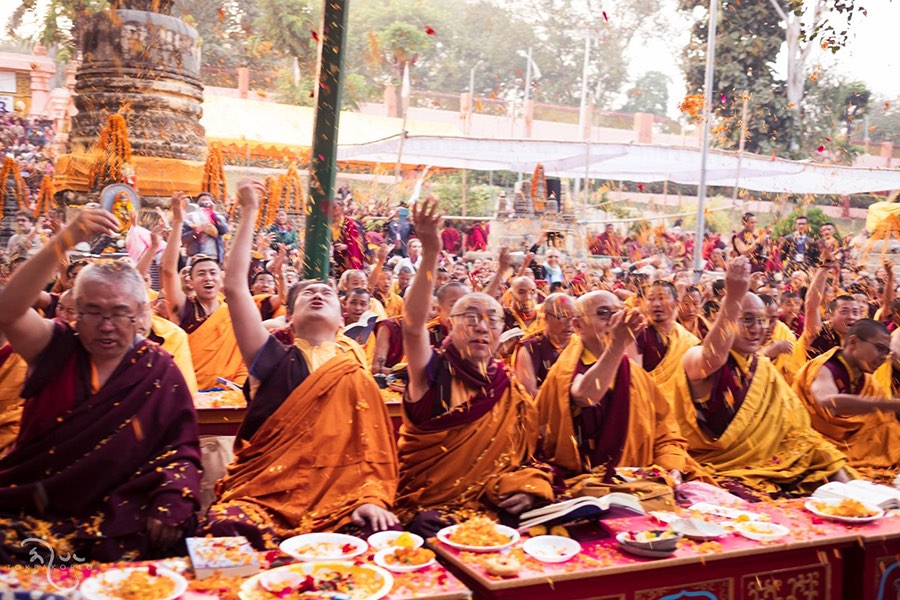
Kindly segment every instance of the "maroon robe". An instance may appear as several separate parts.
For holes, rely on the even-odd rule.
[[[636,338],[635,342],[638,352],[642,355],[643,367],[648,373],[653,371],[660,363],[666,355],[668,348],[665,342],[665,338],[659,334],[656,328],[651,325],[645,328]]]
[[[807,347],[807,360],[811,360],[833,348],[841,345],[841,341],[840,337],[831,324],[826,322],[824,323],[814,339]]]
[[[745,398],[758,364],[758,358],[754,356],[749,368],[749,372],[745,377],[740,369],[733,355],[729,353],[728,361],[717,371],[712,376],[710,397],[706,402],[694,401],[699,425],[705,429],[717,439],[724,433],[739,410]]]
[[[404,354],[402,332],[401,318],[395,317],[376,322],[375,327],[375,336],[382,329],[387,330],[389,342],[388,350],[385,359],[384,368],[390,368],[403,361]]]
[[[531,361],[538,389],[542,385],[550,369],[556,362],[560,354],[560,350],[551,342],[550,338],[543,333],[541,333],[522,340],[521,345],[528,350]]]
[[[181,527],[188,536],[194,527],[194,513],[199,508],[200,458],[196,414],[189,389],[170,354],[145,339],[134,344],[99,392],[91,392],[91,358],[70,326],[57,321],[50,343],[33,364],[21,395],[26,398],[20,436],[14,449],[0,461],[0,532],[0,563],[30,562],[29,549],[21,546],[20,541],[36,535],[35,529],[46,527],[55,535],[69,537],[78,555],[89,560],[109,561],[150,556],[146,519],[153,517],[167,525]]]

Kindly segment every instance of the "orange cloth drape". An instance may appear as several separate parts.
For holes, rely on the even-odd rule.
[[[223,377],[241,385],[247,378],[247,368],[244,364],[237,343],[227,305],[222,304],[195,330],[189,334],[188,338],[198,386],[200,390],[222,386],[216,381],[216,377]]]

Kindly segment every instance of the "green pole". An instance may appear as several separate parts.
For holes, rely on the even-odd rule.
[[[342,87],[341,78],[345,34],[349,4],[349,0],[324,0],[323,19],[320,34],[314,132],[311,147],[309,191],[309,201],[306,218],[303,276],[308,279],[326,279],[329,275],[329,264],[332,244],[331,209],[336,171],[337,144]]]

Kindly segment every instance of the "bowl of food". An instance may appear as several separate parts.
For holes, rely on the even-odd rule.
[[[757,521],[747,521],[734,523],[734,528],[738,533],[747,538],[753,540],[763,542],[775,541],[787,535],[790,531],[787,527],[773,523]]]
[[[807,510],[823,518],[848,523],[864,523],[876,520],[884,516],[884,511],[879,507],[855,500],[849,499],[810,499],[804,505]]]
[[[359,565],[346,561],[310,562],[297,563],[265,571],[243,581],[238,591],[238,597],[242,600],[274,600],[286,598],[324,598],[354,600],[377,600],[387,595],[393,587],[393,576],[383,568],[373,565],[363,564]]]
[[[402,573],[416,571],[430,566],[436,563],[434,552],[426,548],[414,548],[392,547],[377,552],[374,557],[374,563],[393,572]]]
[[[561,536],[553,535],[542,535],[525,540],[523,545],[523,549],[525,553],[542,562],[549,563],[561,563],[569,560],[578,554],[581,550],[581,545],[575,540]]]
[[[382,531],[373,534],[366,539],[369,546],[378,551],[390,548],[418,548],[424,546],[424,539],[420,536],[408,532],[400,531]]]
[[[109,600],[130,599],[153,600],[173,600],[184,594],[188,586],[184,577],[168,569],[151,566],[106,570],[83,581],[80,586],[81,596],[87,600]]]
[[[361,555],[369,548],[364,540],[349,535],[330,533],[312,533],[295,536],[284,540],[279,546],[282,552],[302,561],[346,560]]]
[[[445,544],[458,550],[477,552],[496,552],[510,547],[519,540],[519,534],[515,529],[495,523],[486,517],[476,517],[461,524],[455,525],[441,529],[437,534],[438,540]]]
[[[617,539],[622,536],[620,543],[624,543],[642,549],[658,552],[673,552],[682,536],[674,530],[669,529],[650,530],[620,533]]]

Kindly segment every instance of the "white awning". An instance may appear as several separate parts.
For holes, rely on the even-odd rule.
[[[692,148],[614,143],[595,143],[556,141],[480,139],[457,137],[410,136],[403,143],[402,164],[475,170],[502,170],[531,173],[537,163],[543,164],[546,175],[567,178],[585,178],[642,182],[666,181],[697,186],[700,178],[700,150]],[[744,188],[752,191],[801,194],[846,194],[900,189],[900,170],[835,166],[746,154],[739,160],[737,153],[711,150],[708,157],[707,185]],[[400,140],[398,136],[379,141],[357,145],[340,145],[338,152],[338,161],[358,161],[393,164],[397,161]]]

